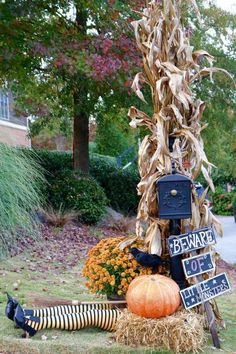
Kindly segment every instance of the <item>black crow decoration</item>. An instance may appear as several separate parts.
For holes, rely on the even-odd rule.
[[[150,254],[146,252],[144,252],[135,247],[134,248],[130,248],[129,253],[131,253],[136,260],[140,265],[144,267],[148,267],[152,268],[153,272],[157,271],[157,267],[160,265],[163,265],[169,262],[165,261],[163,261],[160,256],[159,256],[155,254]]]

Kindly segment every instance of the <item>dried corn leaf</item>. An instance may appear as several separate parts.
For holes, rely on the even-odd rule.
[[[127,247],[129,246],[136,241],[138,237],[136,235],[135,237],[131,237],[127,239],[126,239],[118,244],[118,247],[122,250],[123,250]]]
[[[196,203],[192,203],[192,216],[190,224],[191,224],[192,228],[192,229],[196,229],[200,227],[201,218],[199,209],[196,205]]]
[[[183,119],[184,119],[181,113],[180,114],[180,110],[173,104],[172,103],[169,107],[172,109],[176,118],[176,119],[180,125],[181,127],[183,123]]]
[[[205,68],[201,70],[190,79],[190,81],[191,83],[197,79],[208,76],[212,75],[213,73],[217,73],[221,72],[225,74],[231,79],[233,80],[233,76],[226,70],[221,68],[212,67],[210,68]]]
[[[202,165],[201,168],[202,173],[205,179],[208,183],[210,187],[213,192],[215,191],[214,185],[210,176],[206,168]]]
[[[141,79],[144,83],[145,81],[145,80],[142,72],[138,72],[140,73],[137,73],[134,79],[131,87],[136,94],[143,102],[147,103],[140,88],[141,87],[140,85],[140,81]]]
[[[196,63],[204,57],[205,58],[209,61],[209,62],[211,65],[214,60],[214,57],[207,52],[208,51],[202,50],[196,50],[198,51],[194,51],[192,54],[193,59]]]
[[[154,125],[148,115],[141,111],[136,108],[137,107],[132,106],[129,110],[128,115],[131,119],[131,122],[128,124],[133,128],[137,128],[138,126],[145,125],[151,130],[155,129],[154,128]],[[139,118],[141,119],[137,119],[137,117]]]
[[[128,116],[132,119],[133,118],[137,117],[148,120],[152,121],[151,120],[151,119],[147,114],[142,111],[138,110],[136,107],[132,106],[131,106],[129,110]]]
[[[169,78],[167,77],[162,77],[161,79],[156,82],[156,89],[158,96],[159,100],[163,105],[166,99],[167,94],[165,85],[163,84],[168,81],[169,81]]]
[[[213,225],[216,231],[218,236],[222,237],[223,235],[223,231],[221,223],[219,221],[211,211],[209,211],[209,212],[211,216],[212,221],[212,225]]]
[[[207,189],[206,187],[204,191],[202,194],[199,199],[199,205],[201,208],[201,205],[205,202],[207,193],[208,193],[209,187],[208,185]]]
[[[183,75],[179,74],[170,74],[168,75],[170,79],[169,82],[169,86],[173,95],[177,98],[178,94],[182,91],[183,87]],[[188,106],[188,103],[187,104]]]
[[[197,100],[195,104],[195,107],[193,107],[193,112],[195,113],[193,113],[191,118],[190,121],[198,120],[199,121],[201,120],[203,112],[205,108],[205,102],[201,101],[202,100]]]
[[[146,232],[145,241],[148,245],[149,244],[148,250],[150,254],[156,254],[159,256],[161,256],[162,252],[161,235],[158,223],[155,221],[153,222],[152,222]]]
[[[207,205],[206,204],[202,204],[200,207],[200,211],[201,217],[200,227],[209,226],[210,226],[209,223],[209,215],[208,210],[209,210]]]
[[[138,21],[135,21],[131,22],[131,24],[134,28],[134,30],[136,41],[138,47],[141,51],[143,50],[143,46],[140,39],[139,32],[139,26],[143,29],[145,28],[144,21],[146,20],[142,19]]]

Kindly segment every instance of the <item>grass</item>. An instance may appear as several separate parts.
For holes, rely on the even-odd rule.
[[[96,329],[91,328],[73,332],[53,330],[46,330],[39,332],[34,338],[27,340],[21,338],[22,330],[14,328],[14,323],[5,318],[4,313],[6,298],[4,292],[7,291],[17,297],[22,304],[27,304],[30,292],[68,299],[92,300],[94,297],[88,293],[84,285],[84,280],[81,273],[82,264],[81,262],[74,268],[62,271],[59,264],[52,262],[52,267],[47,273],[29,270],[32,266],[32,262],[35,261],[28,252],[13,258],[0,262],[0,353],[34,354],[38,353],[49,354],[90,353],[103,354],[110,353],[114,354],[131,353],[170,354],[170,351],[157,350],[146,348],[133,348],[119,345],[115,343],[111,333]],[[218,303],[228,326],[228,330],[220,330],[220,338],[223,339],[222,345],[223,349],[223,353],[233,353],[236,347],[236,292],[229,295],[219,298]],[[204,350],[204,354],[217,354],[222,352],[211,348],[211,341],[209,340],[208,345]],[[13,291],[14,283],[18,283],[18,290]]]
[[[0,143],[0,164],[1,168],[0,183],[0,193],[1,197],[0,202],[0,255],[5,252],[6,253],[9,247],[17,238],[22,237],[26,234],[29,236],[34,237],[38,236],[37,227],[34,218],[35,211],[42,205],[43,200],[41,190],[42,187],[45,183],[43,176],[38,164],[30,157],[25,155],[22,151]],[[22,233],[18,233],[20,229]]]

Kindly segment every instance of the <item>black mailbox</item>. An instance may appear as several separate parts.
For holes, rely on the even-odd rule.
[[[157,182],[157,186],[159,205],[159,219],[184,219],[191,218],[192,214],[191,207],[191,195],[192,181],[187,177],[183,175],[175,173],[177,174],[166,175],[160,178]]]

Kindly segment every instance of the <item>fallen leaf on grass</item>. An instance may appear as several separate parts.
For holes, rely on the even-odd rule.
[[[109,340],[104,343],[107,345],[112,345],[114,342],[114,340]]]
[[[20,269],[13,269],[13,272],[20,273]]]
[[[18,290],[19,286],[19,284],[15,282],[14,284],[13,282],[13,290]]]

